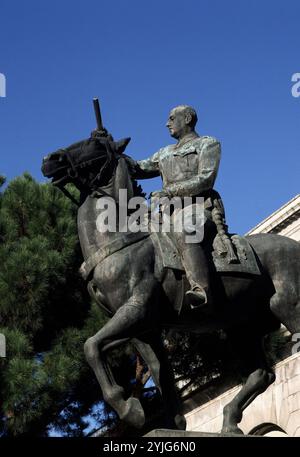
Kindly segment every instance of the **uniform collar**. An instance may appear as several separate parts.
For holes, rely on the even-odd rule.
[[[199,138],[199,135],[195,132],[191,132],[179,141],[174,147],[176,149],[180,148],[181,147],[187,143],[195,139],[195,138]]]

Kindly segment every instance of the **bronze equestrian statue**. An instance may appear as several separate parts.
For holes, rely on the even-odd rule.
[[[104,399],[115,409],[120,418],[137,427],[144,425],[144,411],[138,399],[131,397],[125,400],[123,387],[117,385],[106,356],[110,349],[131,340],[150,368],[154,381],[160,390],[165,405],[166,427],[184,429],[186,424],[176,392],[173,375],[161,339],[162,328],[173,328],[199,333],[206,333],[223,328],[241,357],[248,377],[239,393],[224,409],[223,432],[242,433],[237,424],[241,421],[243,410],[275,380],[275,374],[267,364],[262,343],[264,336],[284,324],[292,334],[300,331],[300,245],[296,241],[274,234],[261,234],[242,238],[228,234],[222,200],[213,187],[220,159],[220,144],[212,138],[198,136],[194,130],[197,114],[189,107],[181,106],[171,111],[167,125],[172,136],[178,140],[178,144],[162,149],[148,160],[136,162],[124,154],[129,138],[117,142],[103,130],[94,132],[90,138],[55,152],[44,158],[42,172],[69,196],[64,186],[72,182],[80,191],[78,214],[78,233],[85,263],[81,267],[82,276],[87,279],[89,293],[111,318],[97,333],[86,341],[84,349],[87,360],[94,372],[101,387]],[[132,213],[127,205],[132,198],[141,195],[134,179],[154,176],[162,174],[164,188],[153,196],[204,197],[204,240],[196,245],[186,246],[182,234],[167,235],[158,233],[106,230],[104,214],[111,203],[115,203],[118,227],[120,210]],[[127,201],[120,200],[120,189],[126,189]]]

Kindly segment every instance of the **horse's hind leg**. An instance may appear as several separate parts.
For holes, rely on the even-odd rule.
[[[242,420],[243,412],[257,396],[265,391],[275,380],[275,375],[273,371],[268,365],[266,360],[262,342],[262,338],[258,335],[249,335],[249,333],[244,333],[240,332],[238,339],[235,334],[234,340],[235,345],[239,345],[239,353],[242,363],[243,368],[248,376],[245,383],[242,388],[229,404],[224,407],[223,414],[223,423],[222,432],[225,433],[229,432],[234,433],[243,433],[237,425]]]
[[[272,297],[270,301],[270,307],[272,312],[287,328],[292,334],[299,333],[300,331],[300,299],[299,292],[295,286],[296,282],[291,279],[293,278],[287,278],[286,281],[274,281],[276,292]]]
[[[104,327],[93,336],[86,341],[84,348],[86,359],[93,370],[102,389],[104,400],[112,406],[116,411],[121,419],[133,426],[139,428],[143,426],[145,419],[142,407],[138,399],[134,398],[124,399],[124,390],[116,384],[112,372],[106,359],[105,348],[118,340],[130,338],[134,336],[144,328],[145,324],[145,310],[142,306],[138,306],[129,301],[128,303],[122,306]]]

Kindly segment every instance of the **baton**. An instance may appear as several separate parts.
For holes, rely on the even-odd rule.
[[[104,130],[102,122],[102,118],[101,115],[99,102],[98,98],[93,98],[93,102],[94,108],[97,124],[97,128],[99,131],[103,131]]]

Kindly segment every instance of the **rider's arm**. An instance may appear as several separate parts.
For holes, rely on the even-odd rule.
[[[166,187],[165,190],[172,196],[179,196],[179,197],[200,195],[204,192],[213,188],[217,174],[221,155],[221,147],[219,142],[209,137],[204,143],[198,153],[199,157],[198,164],[198,174],[188,180],[172,184]]]
[[[136,161],[135,160],[134,167],[133,177],[137,179],[146,179],[150,178],[157,177],[160,175],[159,164],[159,152],[161,151],[159,151],[155,153],[149,158],[144,160]]]

